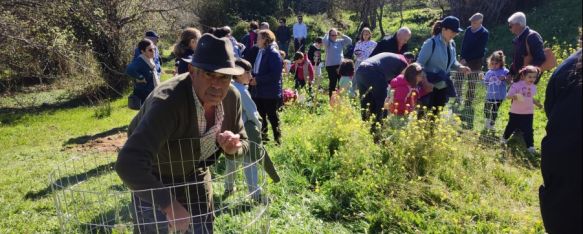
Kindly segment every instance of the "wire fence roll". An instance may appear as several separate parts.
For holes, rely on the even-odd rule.
[[[459,72],[451,71],[450,76],[456,90],[456,97],[450,104],[452,112],[460,117],[462,123],[462,127],[467,130],[467,134],[473,133],[479,135],[480,142],[484,144],[492,144],[498,142],[499,138],[496,134],[496,129],[502,129],[504,124],[500,120],[496,121],[499,114],[498,109],[505,98],[505,91],[509,85],[508,80],[505,76],[503,80],[497,78],[496,80],[490,78],[484,79],[484,73],[480,71],[466,74]]]
[[[179,152],[179,157],[159,157],[151,162],[153,174],[164,185],[157,188],[138,190],[130,190],[122,181],[114,169],[116,159],[116,155],[78,156],[57,165],[49,176],[53,191],[56,210],[63,233],[174,233],[165,214],[160,211],[157,197],[169,195],[176,199],[188,212],[189,230],[185,233],[269,233],[270,229],[268,212],[270,200],[266,188],[268,175],[262,165],[267,154],[263,147],[253,142],[249,142],[249,153],[230,160],[215,154],[205,160],[186,160],[191,156],[189,152],[198,152],[201,139],[183,139],[168,143],[168,145],[178,145],[180,150],[173,150],[168,154]],[[159,168],[170,168],[171,173],[155,173],[165,171]],[[184,160],[171,161],[167,158],[180,158]],[[187,168],[181,172],[175,168]]]

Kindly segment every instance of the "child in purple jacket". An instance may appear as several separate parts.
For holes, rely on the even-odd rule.
[[[509,80],[508,76],[509,70],[506,68],[504,63],[505,59],[505,54],[501,51],[496,51],[487,59],[489,68],[489,70],[483,78],[483,81],[486,86],[487,93],[486,94],[486,99],[484,107],[485,127],[488,131],[494,129],[495,123],[500,105],[506,97],[506,85]]]

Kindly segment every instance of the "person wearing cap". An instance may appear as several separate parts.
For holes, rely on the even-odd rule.
[[[283,61],[278,51],[272,43],[276,41],[275,36],[270,30],[260,30],[258,33],[257,47],[259,48],[256,58],[255,58],[252,72],[253,78],[249,83],[250,87],[249,89],[253,99],[262,118],[262,136],[264,141],[268,141],[268,120],[270,124],[274,135],[274,139],[277,144],[281,143],[280,139],[281,135],[279,116],[277,111],[282,103],[282,69]]]
[[[401,27],[394,35],[388,38],[383,39],[379,41],[374,49],[370,55],[371,57],[375,55],[383,52],[387,52],[399,54],[403,54],[408,52],[408,44],[407,44],[410,39],[412,35],[411,30],[407,27]]]
[[[307,30],[308,30],[306,25],[303,21],[303,16],[299,15],[297,17],[297,23],[294,24],[292,30],[293,28],[294,47],[295,51],[305,52],[306,46],[307,45],[305,45],[308,34]]]
[[[524,67],[528,65],[539,67],[545,62],[546,58],[544,53],[543,40],[540,34],[527,26],[526,17],[523,12],[516,12],[508,18],[508,24],[509,30],[516,36],[512,41],[514,50],[512,63],[510,67],[510,75],[514,77],[516,82],[519,79],[518,72]],[[531,63],[526,64],[524,62],[525,57],[529,55],[529,50],[532,57]],[[540,77],[539,75],[534,83],[537,84]]]
[[[384,101],[388,94],[387,90],[389,82],[403,71],[408,64],[404,56],[399,54],[383,52],[364,60],[356,71],[354,76],[353,85],[353,90],[358,90],[359,94],[362,112],[362,119],[366,121],[373,115],[375,116],[371,131],[377,134],[377,125],[381,123],[382,118],[384,117],[383,110]]]
[[[154,56],[153,60],[156,65],[156,69],[158,73],[159,78],[161,74],[161,63],[159,51],[157,45],[157,44],[159,40],[159,36],[156,32],[152,31],[147,31],[144,38],[149,40],[153,42],[154,44]],[[133,59],[137,58],[141,53],[140,49],[136,47],[134,51],[134,54]]]
[[[486,47],[489,37],[489,31],[482,25],[483,19],[483,15],[480,13],[475,13],[469,20],[471,24],[465,31],[461,49],[460,62],[463,65],[467,66],[474,72],[478,72],[482,71],[482,66],[486,52]],[[478,82],[478,76],[467,76],[468,81],[468,89],[466,92],[465,106],[472,106],[473,101],[475,94],[476,83]],[[464,83],[460,82],[456,82],[456,89],[458,93],[458,103],[463,93],[462,88]]]
[[[432,92],[424,96],[421,100],[423,104],[429,108],[432,108],[436,115],[440,108],[443,108],[448,101],[450,97],[455,97],[456,93],[455,88],[449,74],[453,70],[457,70],[468,74],[471,70],[457,61],[456,47],[453,38],[463,31],[460,27],[460,23],[459,19],[453,16],[447,16],[442,20],[435,23],[432,29],[432,37],[426,40],[423,44],[417,58],[417,63],[421,64],[425,71],[429,82],[433,84],[434,88]]]
[[[222,153],[231,160],[248,152],[248,142],[242,119],[242,106],[239,92],[231,84],[232,76],[243,74],[244,70],[236,65],[231,42],[225,38],[218,38],[210,34],[204,34],[200,39],[189,66],[189,72],[176,76],[157,87],[147,98],[141,109],[128,126],[128,139],[118,155],[114,168],[121,179],[132,191],[132,203],[135,227],[134,233],[151,233],[175,231],[182,233],[189,230],[194,233],[213,233],[213,224],[214,216],[210,167]]]

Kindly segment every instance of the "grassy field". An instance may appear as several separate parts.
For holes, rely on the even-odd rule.
[[[269,212],[271,230],[275,233],[435,233],[451,232],[460,233],[543,233],[538,203],[537,190],[542,181],[537,156],[527,159],[517,143],[505,148],[486,144],[473,134],[461,134],[460,122],[453,118],[440,123],[438,138],[427,133],[427,123],[418,121],[403,129],[388,127],[384,130],[385,142],[374,144],[368,130],[368,124],[360,120],[358,111],[349,100],[344,100],[340,108],[330,109],[326,94],[322,93],[315,102],[290,104],[281,112],[283,139],[280,147],[268,143],[267,148],[278,168],[282,181],[277,184],[269,183],[267,188],[273,200]],[[60,227],[54,204],[54,196],[48,176],[55,168],[72,159],[87,159],[91,161],[84,172],[92,172],[115,159],[115,152],[79,147],[90,139],[125,131],[127,125],[136,112],[128,109],[125,98],[87,105],[76,106],[58,105],[72,98],[61,88],[0,97],[0,159],[6,163],[0,170],[0,233],[59,233]],[[563,31],[552,31],[545,29],[543,22],[551,8],[565,16],[565,22],[571,22],[571,18],[582,20],[580,12],[574,14],[563,1],[554,1],[534,10],[532,20],[533,28],[539,29],[547,41],[545,34],[564,33],[565,38],[571,38],[571,26]],[[536,110],[535,115],[535,144],[539,149],[546,122],[543,110]],[[565,43],[553,43],[554,49],[561,59],[573,51],[574,39]],[[507,120],[508,101],[504,103],[496,127],[499,134]],[[539,85],[538,99],[543,101],[548,73]],[[492,32],[509,34],[505,25],[493,28]],[[111,177],[115,181],[115,175],[94,173],[93,178]],[[494,46],[502,45],[507,36],[492,41]],[[306,18],[306,22],[324,22],[318,17]],[[164,65],[165,73],[171,71],[171,62]],[[287,76],[285,86],[290,88],[293,84]],[[412,11],[405,14],[410,18],[419,13]],[[389,21],[385,24],[392,29],[398,27]],[[229,228],[218,223],[217,231]],[[412,30],[424,31],[424,25]],[[483,108],[476,104],[476,114]]]

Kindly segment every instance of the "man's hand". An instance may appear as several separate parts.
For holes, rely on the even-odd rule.
[[[469,67],[465,66],[464,67],[463,65],[459,67],[459,71],[463,73],[465,74],[463,75],[468,75],[471,71],[471,69]]]
[[[233,132],[229,131],[225,131],[225,132],[218,134],[217,141],[222,150],[227,154],[232,155],[238,152],[238,150],[242,147],[242,143],[240,141],[240,135],[238,134],[234,134]]]
[[[189,226],[191,221],[190,214],[177,200],[173,200],[170,205],[161,210],[165,213],[168,221],[169,230],[171,233],[174,232],[184,233],[184,232],[188,231]]]

